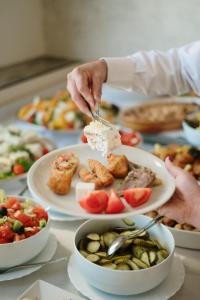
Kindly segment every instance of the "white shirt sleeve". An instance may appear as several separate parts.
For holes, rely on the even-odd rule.
[[[107,84],[128,90],[132,90],[145,95],[175,95],[182,94],[193,91],[200,95],[200,41],[197,41],[183,47],[171,49],[167,52],[155,51],[141,51],[129,56],[122,58],[103,58],[106,62],[108,67]]]

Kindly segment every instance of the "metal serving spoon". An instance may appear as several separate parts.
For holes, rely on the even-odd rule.
[[[55,259],[47,261],[40,262],[36,263],[31,263],[23,264],[16,266],[5,269],[1,269],[0,271],[0,275],[3,274],[7,273],[11,271],[24,269],[29,268],[36,266],[44,266],[48,264],[55,263],[59,262],[63,260],[67,260],[67,257],[63,257],[61,258]]]
[[[120,236],[114,240],[110,246],[109,247],[107,251],[108,256],[112,256],[118,249],[122,247],[125,241],[136,237],[143,233],[145,231],[153,226],[164,217],[162,216],[158,216],[154,218],[154,219],[147,223],[147,225],[140,229],[135,232],[125,236]]]

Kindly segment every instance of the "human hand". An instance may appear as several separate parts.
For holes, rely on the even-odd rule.
[[[175,220],[179,223],[187,223],[192,225],[200,229],[200,188],[197,183],[195,179],[191,174],[176,166],[171,162],[169,158],[166,158],[165,163],[168,170],[175,179],[176,185],[176,190],[172,198],[163,206],[157,210],[159,214]]]
[[[88,113],[88,108],[84,101],[87,101],[91,108],[94,108],[96,104],[101,101],[101,95],[103,82],[105,82],[107,77],[107,66],[106,62],[102,60],[96,61],[81,65],[72,70],[68,75],[67,80],[67,89],[71,95],[72,99],[77,105],[82,112]]]

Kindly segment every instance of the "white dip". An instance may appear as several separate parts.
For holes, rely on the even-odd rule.
[[[98,121],[92,121],[91,123],[84,128],[84,133],[87,138],[88,143],[92,149],[102,152],[102,156],[106,156],[110,153],[115,149],[121,145],[121,140],[120,135],[116,127],[111,124],[109,125],[111,126],[107,126]]]

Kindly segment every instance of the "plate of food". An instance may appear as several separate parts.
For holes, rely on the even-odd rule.
[[[200,103],[198,98],[192,97],[170,97],[164,98],[157,99],[153,101],[148,101],[142,104],[127,108],[121,112],[121,124],[124,126],[143,133],[151,133],[174,130],[182,128],[182,122],[188,113],[195,111],[200,109]]]
[[[42,199],[46,206],[50,206],[55,211],[85,218],[99,218],[104,219],[120,217],[124,217],[135,214],[140,214],[157,208],[169,200],[173,193],[175,188],[175,181],[165,168],[163,161],[159,159],[151,154],[140,149],[122,145],[106,158],[98,152],[91,149],[88,144],[80,144],[66,147],[56,150],[41,158],[32,166],[28,174],[28,184],[31,194],[37,199]]]
[[[189,172],[199,181],[200,181],[200,150],[197,148],[193,146],[188,144],[182,145],[175,144],[171,144],[164,146],[163,146],[159,144],[154,144],[153,154],[163,160],[169,155],[174,164],[180,167]]]
[[[55,144],[50,140],[46,138],[43,138],[33,131],[23,130],[15,126],[10,126],[6,127],[0,126],[0,184],[4,184],[12,182],[18,180],[26,178],[27,173],[33,163],[42,156],[46,154],[56,148]]]
[[[200,249],[200,229],[196,228],[193,226],[189,224],[183,223],[185,224],[181,224],[172,219],[166,218],[168,217],[163,217],[162,221],[160,222],[166,226],[168,226],[174,237],[176,246],[192,249]],[[155,210],[150,212],[146,213],[146,215],[152,218],[156,217],[159,213]]]

